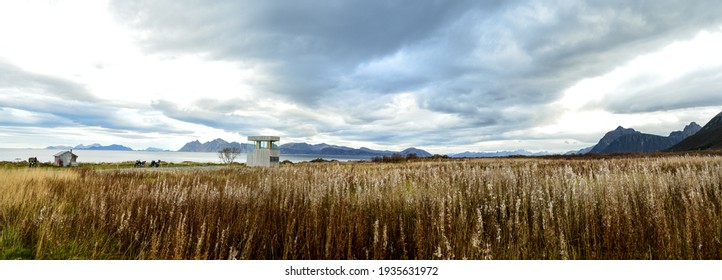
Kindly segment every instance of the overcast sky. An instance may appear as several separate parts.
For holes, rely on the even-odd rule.
[[[249,135],[280,135],[283,142],[327,143],[357,147],[399,149],[414,146],[436,153],[525,149],[535,151],[563,152],[593,145],[608,131],[621,125],[649,133],[667,135],[693,121],[703,125],[722,109],[722,1],[455,1],[383,0],[340,1],[336,0],[252,1],[93,1],[0,1],[0,148],[42,148],[49,145],[120,144],[139,149],[154,147],[177,150],[187,141],[221,139],[244,142]]]

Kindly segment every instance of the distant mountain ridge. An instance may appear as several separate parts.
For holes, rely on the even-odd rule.
[[[430,157],[433,155],[432,154],[424,150],[415,148],[416,147],[412,147],[401,151],[399,153],[405,156],[410,154],[414,154],[419,157]]]
[[[606,148],[619,138],[626,135],[633,134],[638,132],[633,129],[629,128],[628,129],[621,127],[623,126],[618,126],[616,129],[608,132],[604,135],[589,153],[594,154],[598,154],[605,153]]]
[[[581,155],[589,153],[595,146],[591,146],[589,147],[574,151],[570,151],[563,154],[565,155]]]
[[[79,144],[74,147],[68,146],[49,146],[45,149],[66,150],[72,149],[77,150],[103,150],[126,151],[133,151],[133,149],[123,145],[113,144],[106,146],[97,143],[93,143],[95,144],[87,145]]]
[[[364,147],[358,149],[344,146],[332,145],[324,143],[319,144],[297,143],[287,143],[279,146],[280,150],[282,154],[315,155],[372,156],[376,156],[391,155],[395,153],[399,153],[405,156],[414,153],[420,157],[429,157],[431,154],[423,150],[415,148],[409,148],[399,152],[383,150],[375,150]],[[177,151],[182,152],[216,152],[227,147],[241,148],[241,152],[246,153],[252,148],[250,144],[243,144],[236,142],[228,142],[219,138],[202,144],[199,140],[196,140],[185,144],[182,148]]]
[[[248,151],[248,144],[243,144],[236,142],[228,142],[222,139],[219,138],[203,143],[197,140],[190,142],[186,143],[178,152],[210,152],[214,153],[219,151],[225,148],[236,148],[240,149],[244,153]]]
[[[157,148],[153,147],[149,147],[142,151],[155,152],[172,152],[172,151],[165,149]]]
[[[670,133],[668,137],[644,133],[635,130],[630,128],[617,127],[616,129],[605,134],[603,138],[588,152],[592,154],[635,153],[640,152],[655,152],[668,149],[683,140],[693,135],[702,129],[698,124],[692,122],[681,131],[675,131]]]
[[[722,112],[720,112],[695,134],[688,137],[668,149],[668,151],[679,151],[702,150],[717,150],[722,149]]]
[[[469,158],[492,157],[496,157],[519,156],[539,156],[550,155],[553,153],[545,152],[532,152],[522,149],[512,151],[507,151],[485,152],[472,152],[468,151],[460,153],[453,154],[448,155],[455,158]]]
[[[391,155],[395,153],[398,153],[405,156],[409,154],[415,154],[420,157],[428,157],[433,156],[425,150],[414,148],[408,148],[399,152],[384,150],[375,150],[364,147],[358,148],[359,149],[343,146],[331,145],[324,143],[319,144],[297,143],[287,143],[279,146],[282,154],[330,155],[364,156],[378,156]]]
[[[44,149],[53,150],[99,150],[122,151],[135,151],[131,148],[123,145],[113,144],[106,146],[96,143],[89,145],[85,145],[81,144],[74,146],[56,145],[58,146],[48,146]],[[160,148],[149,147],[144,150],[138,150],[138,151],[161,152],[169,152],[169,150],[160,149]]]
[[[53,150],[66,150],[73,149],[73,147],[72,146],[58,145],[56,146],[48,146],[44,149]]]

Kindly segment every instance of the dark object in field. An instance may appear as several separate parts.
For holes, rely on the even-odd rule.
[[[162,161],[158,160],[156,163],[156,161],[152,161],[150,165],[150,167],[160,167],[160,162]]]
[[[309,161],[312,163],[318,163],[333,162],[337,162],[339,161],[335,159],[331,160],[327,160],[323,158],[317,158]]]
[[[28,159],[29,165],[29,167],[37,167],[39,162],[38,163],[37,157],[31,157]]]
[[[373,162],[394,163],[399,163],[408,161],[413,160],[417,160],[419,157],[414,153],[410,153],[405,156],[399,153],[395,153],[390,156],[378,156],[371,158],[372,163]]]
[[[138,167],[144,167],[146,163],[146,161],[142,161],[138,160],[135,162],[135,166]]]

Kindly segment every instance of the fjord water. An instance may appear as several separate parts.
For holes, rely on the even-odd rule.
[[[96,163],[105,162],[105,163],[135,161],[137,160],[150,162],[154,160],[161,160],[165,162],[171,162],[178,163],[186,161],[205,163],[220,163],[217,153],[191,152],[160,152],[138,151],[119,151],[97,150],[73,150],[74,154],[78,155],[78,162]],[[30,157],[37,157],[40,162],[52,162],[55,154],[64,150],[30,149],[20,149],[0,148],[0,161],[9,161],[26,160]],[[281,154],[280,161],[287,160],[295,162],[309,161],[316,158],[322,158],[329,160],[349,161],[354,160],[368,160],[370,156],[350,156],[306,155],[285,155]],[[236,158],[235,162],[246,163],[247,154],[243,153]]]

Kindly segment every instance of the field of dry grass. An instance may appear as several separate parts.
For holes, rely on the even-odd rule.
[[[494,159],[419,161],[394,164],[372,163],[325,163],[285,165],[277,169],[236,167],[222,170],[156,171],[97,171],[86,169],[0,169],[0,258],[69,259],[691,259],[722,259],[722,157],[697,155],[644,158],[580,159]]]

